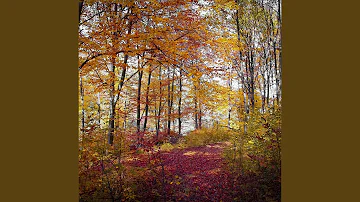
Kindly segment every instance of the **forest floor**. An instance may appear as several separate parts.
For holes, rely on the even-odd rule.
[[[186,148],[181,149],[177,148],[166,152],[162,151],[157,153],[159,161],[158,163],[153,163],[156,177],[162,184],[162,193],[158,194],[167,197],[167,200],[174,201],[228,201],[229,193],[226,192],[230,189],[229,174],[226,168],[226,163],[222,155],[224,148],[230,144],[229,142],[223,142],[221,143],[216,143],[203,146]],[[148,162],[151,162],[151,155],[141,154],[129,164],[135,167],[148,167]]]

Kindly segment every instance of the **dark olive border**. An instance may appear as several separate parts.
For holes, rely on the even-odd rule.
[[[354,1],[312,1],[308,0],[296,1],[283,0],[283,111],[282,172],[282,198],[284,202],[325,201],[357,201],[351,199],[358,198],[356,189],[358,180],[359,166],[352,165],[360,159],[355,152],[359,138],[359,132],[353,131],[359,119],[358,117],[359,111],[357,107],[358,100],[355,96],[359,91],[356,77],[360,74],[355,72],[354,63],[359,53],[359,32],[355,30],[358,19],[357,11],[359,7]]]
[[[77,26],[78,12],[77,1],[23,1],[6,2],[1,4],[1,68],[1,128],[1,179],[2,185],[0,197],[1,201],[78,201],[77,154]],[[359,141],[357,129],[359,110],[357,106],[359,102],[356,96],[358,89],[356,61],[359,53],[358,8],[357,1],[293,1],[285,0],[283,4],[283,138],[282,191],[283,201],[356,201],[358,191],[359,171],[357,149]]]
[[[6,1],[1,3],[1,66],[1,113],[2,117],[1,126],[1,178],[0,201],[56,201],[63,202],[78,201],[77,142],[77,21],[77,1],[21,1]]]

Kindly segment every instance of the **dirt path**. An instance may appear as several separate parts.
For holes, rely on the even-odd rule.
[[[160,200],[163,201],[231,201],[228,191],[231,190],[229,180],[229,175],[224,168],[225,162],[222,156],[222,152],[228,143],[217,143],[204,146],[181,149],[174,149],[170,151],[157,153],[156,159],[161,159],[161,161],[155,163],[152,170],[158,173],[153,178],[149,177],[149,187],[152,181],[161,181],[161,187],[156,187],[157,193],[163,196],[166,195],[165,199]],[[148,168],[149,156],[139,154],[137,159],[131,162],[132,166],[139,167]]]
[[[224,169],[225,163],[222,157],[222,152],[227,143],[217,143],[204,146],[184,149],[180,150],[175,150],[162,154],[165,169],[169,174],[174,176],[178,185],[182,185],[182,189],[178,190],[183,192],[185,194],[180,194],[182,201],[227,201],[228,193],[227,193],[229,185],[228,182],[228,174]]]

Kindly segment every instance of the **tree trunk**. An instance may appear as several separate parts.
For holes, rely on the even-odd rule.
[[[81,0],[79,2],[79,13],[78,18],[80,24],[80,18],[81,16],[84,3],[84,2],[85,1]]]
[[[250,101],[252,109],[252,111],[254,111],[255,105],[255,100],[254,89],[255,87],[254,82],[255,84],[254,75],[254,70],[253,53],[251,49],[249,57],[249,64],[250,80],[250,86],[249,84],[250,88]]]
[[[146,96],[145,111],[145,116],[143,128],[143,132],[145,132],[147,124],[148,117],[149,105],[149,92],[151,80],[151,76],[152,72],[151,69],[149,72],[146,91]]]
[[[82,111],[81,109],[82,113],[81,120],[81,132],[84,133],[85,125],[85,116],[84,101],[84,94],[83,83],[82,78],[80,73],[80,92]]]
[[[281,98],[282,94],[282,48],[281,31],[282,26],[281,21],[281,0],[278,0],[278,22],[279,20],[278,26],[279,44],[279,86],[278,97]]]
[[[156,137],[157,141],[158,141],[160,129],[160,118],[162,106],[162,90],[161,73],[161,66],[159,66],[159,92],[160,96],[159,101],[159,105],[157,117],[156,130]]]
[[[124,55],[124,64],[125,64],[122,70],[122,72],[119,84],[118,91],[116,99],[115,98],[115,65],[114,67],[115,61],[115,57],[114,55],[112,59],[111,80],[112,81],[110,85],[111,86],[110,99],[110,109],[109,122],[108,129],[109,127],[108,138],[108,144],[113,145],[114,132],[115,120],[115,115],[116,111],[115,110],[116,104],[119,99],[120,93],[122,88],[124,84],[126,72],[126,66],[128,59],[128,55]],[[129,24],[128,33],[126,34],[131,34],[132,24],[131,20],[130,22],[129,20]],[[115,11],[117,11],[117,7],[115,7]],[[129,44],[129,40],[127,43]]]
[[[141,146],[140,137],[141,133],[140,135],[141,127],[140,129],[141,119],[140,109],[141,103],[140,104],[141,96],[141,86],[142,80],[143,70],[139,70],[138,75],[138,83],[137,100],[137,120],[136,124],[137,128],[137,143],[139,148]],[[139,58],[138,59],[139,61]]]
[[[168,75],[168,93],[167,97],[168,105],[167,124],[167,136],[170,137],[171,127],[171,119],[172,103],[172,96],[171,87],[173,90],[173,81],[172,81],[170,86],[170,67],[169,65],[167,73]]]
[[[266,99],[267,95],[266,97],[266,71],[268,68],[266,52],[265,47],[263,47],[263,54],[264,66],[263,70],[261,74],[263,81],[262,98],[262,112],[265,113]]]
[[[198,123],[198,110],[197,95],[197,89],[195,84],[194,87],[194,101],[195,107],[194,105],[195,109],[195,129],[198,129],[199,128]]]
[[[101,104],[100,93],[99,92],[97,96],[98,96],[97,104],[98,106],[98,121],[99,129],[101,129]]]
[[[244,76],[241,71],[242,71],[241,65],[242,61],[242,53],[243,52],[239,51],[239,61],[238,74],[241,80],[242,85],[242,89],[244,98],[243,101],[244,105],[243,114],[244,118],[243,119],[243,125],[244,135],[248,134],[247,133],[247,125],[246,127],[247,121],[247,111],[248,113],[247,106],[247,101],[246,97],[247,93],[247,83],[245,80]],[[237,10],[236,13],[236,19],[237,37],[239,45],[240,47],[241,39],[240,27],[239,16],[239,10]],[[246,65],[247,65],[245,60],[245,67],[247,71]],[[237,4],[239,5],[239,1],[237,0]]]
[[[115,56],[112,56],[112,62],[110,72],[111,77],[110,90],[110,110],[109,119],[108,138],[108,143],[111,145],[113,145],[115,121],[115,116],[116,112],[115,107],[116,106],[115,99]]]
[[[229,88],[228,99],[228,103],[229,107],[228,112],[228,126],[230,129],[231,115],[232,108],[231,105],[231,98],[232,82],[232,71],[231,71],[232,69],[230,68],[229,80],[228,84]]]
[[[202,112],[200,102],[199,105],[199,126],[198,124],[199,129],[202,129]]]
[[[179,122],[178,128],[178,132],[180,138],[181,135],[181,103],[182,99],[181,101],[182,97],[182,72],[180,67],[179,69],[180,73],[179,84],[179,94],[178,109],[178,124]]]
[[[170,119],[169,119],[171,122],[171,117],[172,109],[174,101],[174,83],[175,71],[173,71],[172,80],[171,87],[171,91],[170,106],[170,111],[169,109],[170,115],[169,113],[170,117],[169,115]],[[168,128],[170,128],[170,124],[168,122]],[[168,132],[168,135],[170,135],[170,129]],[[174,123],[173,124],[174,126]]]
[[[267,101],[267,107],[270,107],[270,68],[268,68],[267,75],[267,99],[266,97]]]
[[[277,59],[276,48],[276,44],[275,40],[273,44],[274,58],[274,67],[275,65],[274,69],[275,73],[276,89],[276,102],[278,106],[279,104],[279,79],[278,70]]]

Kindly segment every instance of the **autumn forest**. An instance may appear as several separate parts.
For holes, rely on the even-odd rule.
[[[85,201],[228,201],[281,201],[281,116],[282,90],[281,0],[79,0],[78,79],[79,105],[79,201]]]

